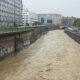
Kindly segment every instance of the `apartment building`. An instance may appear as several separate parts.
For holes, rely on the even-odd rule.
[[[60,14],[38,14],[38,18],[39,22],[40,22],[44,24],[50,24],[61,25],[62,17]]]
[[[14,26],[14,27],[22,25],[22,9],[23,5],[22,4],[22,0],[0,0],[0,27],[9,27]]]
[[[30,12],[28,9],[24,9],[23,12],[22,16],[23,14],[23,26],[29,26],[30,24],[30,26],[34,24],[32,23],[38,22],[38,15],[35,13]]]

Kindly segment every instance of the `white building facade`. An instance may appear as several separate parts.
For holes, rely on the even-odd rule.
[[[0,27],[6,27],[15,26],[13,27],[18,26],[22,25],[22,11],[23,5],[22,4],[22,0],[0,0]]]
[[[28,11],[28,9],[24,9],[23,12],[22,17],[23,15],[23,26],[27,26],[31,25],[30,26],[34,24],[32,23],[38,22],[38,15],[35,13],[31,13],[33,12]]]
[[[40,22],[44,24],[50,24],[61,25],[62,17],[60,14],[38,14],[38,18],[39,22]]]

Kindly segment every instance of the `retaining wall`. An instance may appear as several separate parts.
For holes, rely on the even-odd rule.
[[[67,29],[66,28],[65,33],[66,33],[73,39],[80,44],[80,34],[77,32],[73,32]]]
[[[13,55],[14,54],[15,55],[25,47],[27,47],[31,44],[35,42],[38,38],[41,38],[39,37],[47,33],[48,31],[53,30],[59,29],[59,26],[55,26],[51,25],[49,26],[42,26],[36,27],[32,30],[24,31],[16,32],[8,33],[0,34],[0,59],[2,59],[8,56],[9,55]]]

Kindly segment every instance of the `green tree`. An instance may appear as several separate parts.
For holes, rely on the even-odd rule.
[[[34,22],[33,25],[42,25],[42,23],[40,22]]]
[[[78,20],[77,18],[74,22],[74,26],[79,27],[80,27],[80,17]]]

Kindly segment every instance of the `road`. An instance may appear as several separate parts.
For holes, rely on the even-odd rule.
[[[43,36],[33,44],[27,49],[25,49],[18,54],[17,56],[8,58],[8,59],[3,60],[5,61],[0,62],[0,80],[80,80],[80,45],[73,40],[65,34],[63,30],[57,30],[53,31],[49,31],[47,34]]]

